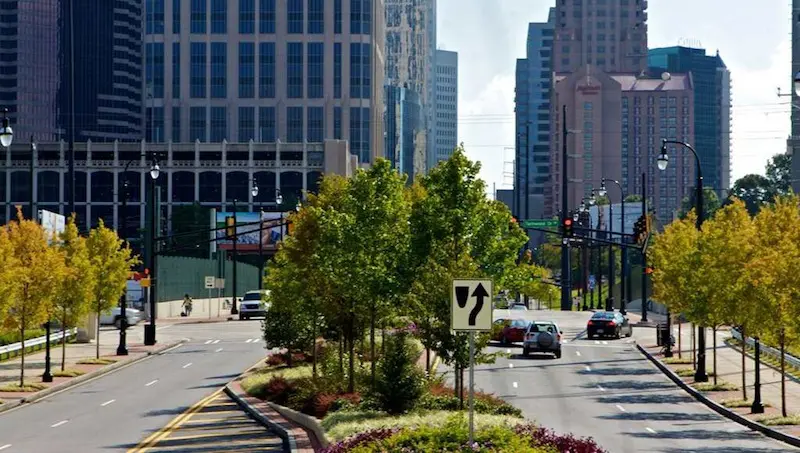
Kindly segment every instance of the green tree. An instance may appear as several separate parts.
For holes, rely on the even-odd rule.
[[[642,198],[642,196],[637,194],[630,194],[625,197],[625,202],[641,202]]]
[[[704,219],[710,219],[716,211],[721,207],[722,203],[713,188],[708,187],[704,187],[703,192]],[[695,192],[693,189],[689,195],[682,200],[679,218],[685,218],[688,214],[696,206],[695,197]]]
[[[792,178],[791,171],[791,167],[792,155],[787,153],[775,154],[767,163],[766,168],[766,177],[770,182],[775,196],[782,196],[789,195],[791,191],[791,182]]]
[[[16,220],[8,224],[8,238],[20,265],[14,268],[15,282],[6,295],[11,300],[5,326],[19,331],[22,344],[20,375],[20,387],[24,386],[25,356],[25,332],[32,328],[37,328],[46,321],[53,304],[64,270],[64,257],[56,247],[49,247],[47,235],[39,224],[31,220],[24,219],[19,209]]]
[[[755,174],[748,174],[735,182],[730,195],[739,199],[745,203],[747,210],[751,216],[756,215],[763,205],[773,200],[775,193],[774,187],[770,180],[761,175]]]
[[[400,331],[385,338],[386,352],[380,366],[380,378],[376,384],[375,392],[384,411],[393,415],[404,413],[413,408],[423,391],[421,371],[417,367],[405,332]]]
[[[292,367],[292,353],[297,350],[301,350],[313,344],[314,336],[312,317],[314,315],[302,301],[306,295],[302,287],[304,282],[298,279],[299,271],[295,268],[295,264],[288,261],[285,255],[280,254],[276,258],[265,280],[266,286],[270,291],[269,296],[266,301],[268,307],[265,319],[262,324],[263,330],[263,337],[268,348],[286,348],[287,365]]]
[[[0,293],[5,296],[0,298],[0,326],[6,325],[12,317],[10,311],[11,303],[15,296],[14,292],[16,289],[16,275],[21,264],[19,257],[16,256],[14,244],[10,241],[9,226],[4,226],[0,231]]]
[[[80,236],[75,222],[75,215],[72,215],[67,223],[64,231],[61,235],[61,248],[65,256],[66,266],[65,272],[60,284],[60,288],[56,295],[54,308],[56,316],[60,319],[63,332],[74,326],[87,315],[91,308],[96,283],[94,270],[85,239]],[[65,352],[66,342],[62,342],[61,370],[65,369]]]
[[[130,271],[139,261],[132,253],[125,241],[119,238],[116,232],[106,227],[101,218],[98,226],[90,231],[87,246],[96,281],[93,294],[93,309],[96,313],[97,325],[96,358],[100,357],[100,318],[101,314],[113,308],[124,293]],[[155,316],[154,312],[151,316]]]

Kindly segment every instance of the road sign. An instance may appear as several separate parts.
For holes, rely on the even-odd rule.
[[[215,284],[216,278],[215,276],[205,276],[205,289],[213,289],[215,288]]]
[[[454,279],[452,286],[451,317],[451,328],[456,331],[491,331],[493,322],[491,297],[492,293],[492,280],[466,280]]]
[[[521,228],[555,228],[559,226],[559,221],[555,219],[531,219],[527,220],[523,220],[521,223]]]
[[[588,284],[589,290],[593,290],[596,286],[596,279],[594,275],[590,275],[588,280]]]
[[[148,278],[144,278],[139,281],[141,287],[144,288],[148,288],[152,285],[150,285],[151,281],[149,277]]]
[[[224,289],[225,287],[225,279],[223,278],[216,278],[215,281],[215,288],[220,289]]]

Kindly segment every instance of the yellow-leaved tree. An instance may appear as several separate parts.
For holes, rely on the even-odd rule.
[[[673,313],[686,313],[687,317],[691,319],[689,315],[697,298],[695,283],[691,270],[696,268],[698,260],[698,247],[699,233],[695,226],[696,217],[692,211],[685,219],[675,221],[667,225],[663,232],[654,237],[653,243],[648,249],[648,257],[654,269],[652,276],[653,297],[668,306]]]
[[[75,221],[75,214],[68,221],[64,231],[61,235],[61,248],[65,256],[66,268],[58,293],[55,299],[55,316],[59,319],[64,333],[69,328],[73,327],[90,312],[92,305],[92,299],[95,288],[95,274],[90,257],[86,239],[80,236]],[[61,371],[65,369],[65,350],[66,342],[62,342]]]
[[[9,305],[8,316],[5,321],[5,327],[19,330],[22,344],[20,375],[19,387],[24,387],[25,357],[25,332],[46,322],[53,305],[60,281],[63,277],[65,266],[63,254],[57,247],[51,247],[48,242],[49,238],[39,224],[31,220],[25,220],[18,209],[17,220],[7,224],[8,239],[19,264],[15,269],[14,278],[9,287]]]
[[[751,335],[764,338],[769,342],[779,345],[781,353],[781,409],[783,417],[787,416],[785,384],[785,348],[798,340],[796,320],[800,315],[800,278],[797,274],[797,270],[800,266],[800,212],[798,208],[799,196],[790,196],[777,199],[773,205],[763,207],[754,220],[756,232],[753,248],[753,257],[745,267],[746,277],[743,281],[747,297],[757,308],[761,322],[757,320],[751,323]]]
[[[87,243],[89,255],[95,278],[92,309],[97,317],[96,359],[100,357],[100,336],[99,327],[101,314],[110,310],[116,305],[124,292],[129,274],[133,266],[139,262],[138,258],[132,255],[132,251],[127,245],[124,240],[120,239],[116,232],[106,227],[101,218],[98,226],[91,230]]]
[[[8,324],[10,317],[10,311],[11,303],[15,296],[14,291],[16,288],[15,284],[16,276],[20,263],[20,261],[15,254],[14,247],[10,240],[8,226],[3,226],[0,230],[0,270],[0,294],[4,295],[0,299],[0,327]]]
[[[724,324],[741,326],[745,332],[748,325],[754,321],[758,310],[753,310],[754,304],[745,296],[745,263],[749,262],[752,256],[755,237],[755,228],[744,203],[736,198],[731,203],[716,212],[713,218],[704,223],[699,248],[702,252],[700,256],[700,266],[695,268],[698,273],[702,272],[704,299],[708,307],[705,325],[713,328],[712,346],[714,370],[714,384],[717,384],[717,365],[716,328]],[[745,354],[742,350],[742,384],[743,398],[746,399],[746,385]]]

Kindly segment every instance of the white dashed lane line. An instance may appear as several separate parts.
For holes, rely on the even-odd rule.
[[[188,363],[181,368],[185,369],[191,366],[192,365],[191,361],[190,363]]]
[[[626,412],[626,409],[622,406],[618,404],[615,406],[622,412]]]
[[[251,339],[248,339],[244,342],[246,343],[250,343],[254,340]]]
[[[217,344],[221,341],[218,339],[216,340],[214,340],[212,344]]]
[[[9,444],[5,444],[5,445],[0,446],[0,450],[4,450],[9,448],[13,445]]]
[[[516,381],[512,383],[513,388],[518,388],[518,381],[517,383]]]
[[[206,344],[207,345],[212,343],[214,341],[212,340],[208,340],[203,344]]]
[[[585,366],[585,369],[587,372],[591,372],[591,367],[587,366]]]
[[[51,425],[51,428],[56,428],[65,424],[68,423],[68,420],[63,420]]]
[[[114,399],[109,400],[101,404],[102,407],[104,407],[113,403],[117,400]]]
[[[218,349],[214,351],[216,352],[220,352],[224,349],[222,348],[218,348]]]
[[[656,434],[657,432],[653,429],[649,427],[646,427],[645,429],[652,434]]]
[[[147,386],[148,386],[148,387],[153,385],[158,382],[158,379],[156,379],[151,381],[144,385]]]
[[[607,390],[603,387],[599,385],[598,384],[598,389],[601,391],[605,391]]]
[[[512,363],[507,364],[509,365],[509,368],[514,368],[514,364]]]
[[[580,351],[576,351],[578,350],[575,351],[577,356],[581,356],[581,355]]]

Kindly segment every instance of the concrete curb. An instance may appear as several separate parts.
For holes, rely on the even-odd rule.
[[[325,434],[325,432],[321,425],[319,420],[314,417],[302,413],[281,405],[272,402],[266,401],[266,404],[290,421],[295,423],[312,432],[323,448],[327,448],[331,443]]]
[[[284,450],[290,453],[298,452],[295,436],[279,424],[275,423],[265,416],[257,409],[250,404],[235,391],[231,388],[230,383],[224,387],[224,392],[232,399],[246,412],[261,424],[274,432],[283,440],[283,446]]]
[[[17,401],[12,403],[7,403],[0,405],[0,413],[2,413],[21,406],[25,404],[30,404],[73,387],[78,386],[105,375],[142,361],[154,355],[162,354],[185,343],[185,339],[180,341],[170,343],[149,352],[145,355],[129,360],[121,360],[104,367],[69,380],[32,394]]]
[[[763,434],[768,437],[788,444],[796,447],[800,447],[800,438],[777,431],[760,423],[751,420],[726,408],[710,399],[686,383],[659,360],[654,357],[644,348],[637,343],[638,350],[659,369],[663,373],[677,385],[697,400],[719,414],[731,420]]]

